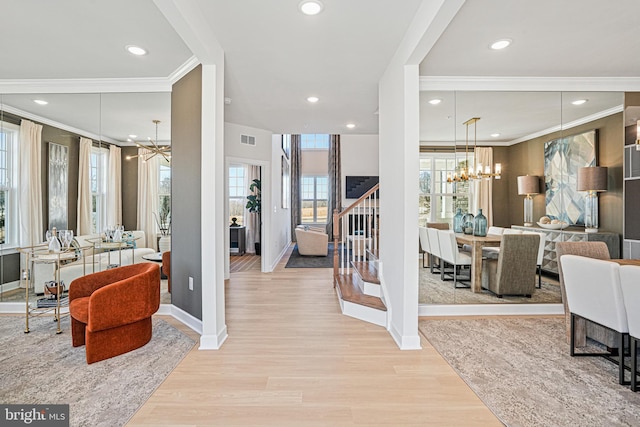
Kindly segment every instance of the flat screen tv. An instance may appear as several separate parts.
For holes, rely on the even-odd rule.
[[[345,198],[350,199],[357,199],[364,194],[379,182],[379,176],[346,176],[345,183]]]

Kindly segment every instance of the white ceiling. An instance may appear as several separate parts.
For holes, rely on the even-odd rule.
[[[192,0],[225,51],[225,96],[233,100],[225,109],[225,121],[286,133],[378,133],[378,82],[422,1],[418,0],[323,0],[326,10],[313,18],[298,13],[298,0]],[[561,77],[637,77],[640,73],[640,39],[637,35],[640,1],[552,0],[523,1],[467,0],[420,66],[422,76]],[[188,64],[193,54],[153,1],[97,0],[26,0],[4,3],[0,36],[5,41],[0,48],[0,85],[13,82],[24,84],[36,79],[44,85],[52,79],[78,79],[84,86],[126,79],[130,87],[156,78],[169,83],[174,73]],[[559,125],[557,118],[560,109],[565,123],[579,111],[586,115],[621,104],[620,94],[588,94],[589,102],[578,111],[559,106],[559,93],[503,94],[476,92],[458,93],[453,105],[450,93],[442,92],[440,111],[423,102],[432,93],[421,93],[421,141],[451,141],[455,121],[458,140],[465,130],[461,123],[472,116],[481,116],[477,132],[501,132],[500,143],[510,143],[527,134]],[[153,129],[152,119],[160,119],[159,139],[168,140],[170,124],[169,95],[141,94],[102,96],[96,112],[84,104],[97,105],[88,94],[74,102],[72,95],[50,97],[50,104],[44,108],[32,103],[33,96],[4,95],[4,103],[121,142],[130,133],[147,136]],[[513,46],[500,52],[490,51],[487,46],[497,38],[513,38]],[[133,57],[124,50],[126,44],[138,44],[150,50],[145,57]],[[312,106],[305,99],[312,94],[321,100]],[[358,125],[353,131],[344,127],[349,121]]]

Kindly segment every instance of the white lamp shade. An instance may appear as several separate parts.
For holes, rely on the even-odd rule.
[[[518,194],[520,195],[539,194],[539,176],[531,176],[527,175],[525,176],[521,176],[517,177],[518,189]]]

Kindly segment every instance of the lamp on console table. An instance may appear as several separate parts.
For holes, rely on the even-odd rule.
[[[524,226],[533,226],[533,200],[532,195],[539,194],[539,177],[526,175],[517,177],[518,189],[518,195],[525,195],[524,204]]]
[[[598,192],[602,192],[607,191],[607,167],[583,167],[578,170],[577,191],[584,191],[588,192],[585,201],[585,231],[588,233],[594,233],[598,231]]]

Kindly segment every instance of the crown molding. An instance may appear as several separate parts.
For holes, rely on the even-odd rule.
[[[171,84],[168,78],[110,78],[108,79],[20,79],[0,80],[0,93],[5,94],[48,93],[104,93],[127,92],[171,92]]]
[[[622,91],[640,91],[640,78],[636,77],[511,77],[489,76],[420,76],[420,91],[449,91],[458,90],[481,91]]]
[[[98,141],[110,143],[116,145],[121,145],[121,142],[110,138],[98,135],[92,132],[77,128],[52,120],[5,104],[1,108],[8,113],[14,114],[22,118],[35,121],[39,123],[43,124],[86,137]]]
[[[194,55],[184,63],[168,76],[168,80],[171,85],[175,84],[178,81],[201,63]]]

